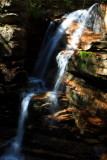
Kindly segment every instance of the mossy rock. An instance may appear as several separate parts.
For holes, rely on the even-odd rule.
[[[106,81],[107,79],[107,62],[106,64],[107,60],[107,56],[106,52],[99,52],[83,51],[78,51],[77,53],[72,56],[71,57],[69,61],[67,68],[66,66],[66,71],[69,72],[74,72],[78,73],[82,75],[84,75],[88,78],[89,77],[93,79],[98,79],[99,82],[103,80]]]

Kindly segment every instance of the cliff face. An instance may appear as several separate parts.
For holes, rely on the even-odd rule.
[[[69,101],[69,107],[73,109],[72,110],[74,116],[75,122],[79,129],[83,132],[95,132],[97,133],[103,129],[106,128],[106,124],[107,104],[107,87],[106,89],[107,83],[107,47],[106,26],[106,22],[104,21],[103,29],[103,33],[95,33],[87,29],[84,33],[83,31],[83,36],[81,37],[79,50],[70,58],[64,77],[64,82],[66,86],[66,95]],[[66,33],[64,37],[64,44],[66,39],[67,45],[72,48],[72,46],[70,46],[69,40],[72,39],[72,30],[69,28],[66,32]],[[62,52],[64,55],[67,51],[66,50]],[[105,13],[104,20],[105,20],[106,15]]]
[[[16,0],[13,1],[9,0],[1,0],[0,3],[0,93],[2,93],[2,94],[10,92],[10,93],[15,92],[19,92],[22,87],[25,80],[26,74],[26,72],[24,68],[24,64],[26,53],[26,34],[27,36],[26,30],[26,26],[28,17],[27,12],[27,8],[26,1]]]

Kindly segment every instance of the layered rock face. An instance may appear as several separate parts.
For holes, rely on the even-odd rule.
[[[74,116],[75,122],[79,129],[84,132],[98,133],[103,131],[103,129],[107,127],[106,125],[107,103],[107,87],[106,89],[107,83],[107,46],[106,27],[106,23],[103,28],[103,32],[101,33],[94,33],[94,32],[87,29],[83,34],[80,40],[80,44],[79,49],[70,59],[64,76],[64,82],[66,85],[66,95],[69,101],[69,107],[73,109],[72,110]],[[69,42],[70,39],[72,39],[72,29],[69,28],[65,33],[69,33],[69,37],[68,39],[68,34],[65,34],[64,40],[65,38],[68,46],[72,48],[72,47]],[[67,50],[63,50],[62,54],[66,54]],[[70,37],[70,32],[71,32],[71,36]]]
[[[24,80],[25,82],[26,73],[24,69],[24,64],[26,53],[26,34],[27,14],[27,4],[25,0],[24,1],[16,0],[13,1],[9,0],[1,0],[0,3],[0,54],[0,89],[1,93],[14,92],[18,92],[23,86]]]

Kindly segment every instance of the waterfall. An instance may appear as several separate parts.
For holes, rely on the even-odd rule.
[[[18,128],[16,136],[14,139],[14,140],[11,145],[7,152],[6,152],[5,156],[3,156],[1,160],[22,160],[23,158],[21,154],[21,148],[22,142],[24,131],[25,120],[26,120],[28,113],[28,108],[29,102],[31,98],[34,94],[35,93],[33,93],[26,95],[26,97],[22,100],[21,109],[21,115],[20,113]]]
[[[55,28],[54,30],[55,26],[55,22],[53,21],[51,21],[48,28],[46,32],[42,43],[41,48],[38,55],[37,62],[34,67],[32,75],[33,73],[34,77],[36,77],[41,78],[42,76],[41,77],[42,68],[44,68],[44,64],[45,66],[44,61],[44,60],[47,56],[47,50],[49,46],[48,43],[49,45],[50,40],[53,36],[54,32]]]
[[[95,25],[97,22],[96,18],[97,19],[98,19],[97,12],[95,15],[94,11],[98,12],[98,4],[95,4],[86,10],[79,10],[72,13],[67,16],[66,20],[65,20],[61,23],[55,33],[51,32],[54,25],[55,24],[51,22],[48,29],[43,42],[39,57],[38,58],[38,62],[34,69],[34,76],[36,71],[37,75],[37,78],[33,77],[29,77],[28,82],[28,84],[32,86],[26,90],[25,95],[22,101],[21,106],[21,111],[19,119],[18,127],[16,136],[14,140],[11,145],[11,146],[5,154],[5,155],[0,158],[0,160],[23,160],[23,156],[21,154],[21,149],[24,132],[25,121],[27,117],[28,113],[28,109],[29,103],[31,99],[34,95],[35,93],[42,92],[46,91],[45,83],[40,79],[43,79],[45,74],[51,58],[56,48],[60,41],[60,40],[65,32],[74,21],[78,22],[80,24],[76,31],[74,33],[71,42],[72,46],[69,50],[66,46],[65,51],[65,53],[60,52],[57,57],[58,69],[59,67],[58,72],[56,80],[53,91],[51,93],[51,97],[50,95],[49,100],[54,102],[54,106],[58,104],[57,95],[61,82],[65,69],[68,63],[69,59],[75,52],[78,48],[79,42],[85,27],[90,27],[89,21],[91,21],[92,16],[94,17],[95,21],[92,26],[94,26],[92,30],[95,30]],[[100,31],[100,27],[98,25],[97,30],[98,33]],[[49,37],[48,33],[52,35]]]
[[[28,115],[28,109],[29,103],[31,99],[34,95],[36,93],[44,92],[46,89],[45,85],[43,81],[35,78],[33,77],[29,77],[28,80],[29,85],[33,86],[31,87],[24,93],[22,94],[24,94],[24,98],[22,99],[21,106],[21,110],[19,118],[18,127],[17,131],[16,136],[12,142],[10,148],[8,148],[4,156],[1,157],[0,160],[22,160],[24,159],[22,155],[21,154],[21,149],[22,143],[24,132],[25,125],[25,121]]]
[[[68,49],[66,46],[65,53],[60,52],[57,57],[56,59],[58,64],[58,72],[54,88],[52,92],[50,93],[52,93],[49,99],[50,101],[55,102],[53,101],[57,102],[58,95],[56,94],[58,94],[58,90],[61,83],[62,78],[64,74],[65,69],[68,63],[69,59],[75,52],[78,48],[79,42],[83,32],[87,24],[90,19],[91,17],[92,19],[92,12],[93,10],[93,14],[96,9],[97,11],[95,12],[99,12],[98,11],[99,4],[97,3],[93,5],[87,10],[80,10],[70,14],[67,18],[61,25],[62,25],[64,29],[65,27],[64,32],[69,26],[70,25],[76,20],[81,24],[79,26],[74,33],[71,41],[72,47],[71,49],[67,50]],[[95,13],[93,16],[93,18],[96,18],[96,14],[97,14],[99,13]],[[57,105],[57,104],[58,103],[54,104]],[[79,12],[79,16],[78,14]],[[75,16],[77,17],[74,17]]]
[[[78,21],[79,18],[85,14],[86,10],[77,10],[79,11],[75,11],[67,16],[68,17],[65,21],[60,24],[56,31],[52,34],[51,33],[50,39],[47,40],[48,33],[50,33],[50,32],[54,26],[55,25],[54,22],[51,22],[49,26],[47,33],[46,31],[45,40],[43,42],[39,55],[36,66],[35,65],[34,71],[34,75],[39,78],[42,79],[43,79],[47,70],[47,68],[49,64],[53,54],[61,39],[61,38],[63,35],[65,31],[70,25],[73,21]],[[36,72],[37,70],[37,74],[35,74]]]

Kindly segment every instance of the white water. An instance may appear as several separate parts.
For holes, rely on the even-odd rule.
[[[31,99],[34,95],[36,93],[44,92],[46,89],[44,82],[42,80],[36,79],[33,77],[29,77],[28,81],[31,86],[25,94],[21,104],[21,110],[19,119],[17,132],[16,136],[12,142],[10,148],[8,148],[5,154],[0,159],[1,160],[23,160],[24,158],[21,154],[22,142],[24,134],[25,124],[26,119],[28,115],[28,109],[29,103]]]
[[[68,15],[65,21],[61,23],[56,31],[50,40],[44,48],[40,53],[42,53],[40,58],[41,58],[42,62],[41,60],[42,63],[38,62],[38,65],[40,69],[41,67],[40,74],[39,78],[43,79],[48,66],[53,53],[55,50],[60,40],[67,29],[72,23],[73,22],[75,21],[80,22],[85,16],[85,14],[89,11],[85,10],[80,10],[76,11]],[[73,50],[68,54],[70,55],[64,56],[66,55],[62,56],[60,53],[57,57],[58,65],[59,69],[56,83],[54,89],[51,93],[51,96],[49,97],[49,101],[53,102],[54,105],[57,105],[58,103],[57,96],[57,92],[60,85],[61,79],[64,73],[66,65],[67,65],[68,61],[68,60],[71,56],[74,52],[74,50]],[[69,58],[67,58],[68,56]],[[47,55],[49,56],[46,56]]]
[[[71,41],[72,47],[73,48],[67,51],[64,52],[66,53],[61,53],[61,52],[59,53],[56,59],[57,59],[58,66],[59,70],[58,68],[58,73],[55,85],[53,91],[52,90],[53,96],[51,93],[51,97],[49,99],[50,101],[54,101],[58,102],[57,101],[56,99],[58,98],[57,93],[59,89],[59,87],[61,83],[62,78],[64,74],[66,66],[67,66],[69,59],[75,52],[78,48],[79,42],[83,32],[87,23],[90,19],[90,15],[94,8],[99,6],[98,5],[97,3],[96,3],[87,10],[80,10],[73,13],[72,15],[72,12],[62,24],[61,26],[63,26],[63,30],[65,31],[72,23],[73,22],[76,20],[81,23],[77,29],[74,33]],[[74,19],[74,15],[76,16]],[[80,15],[76,14],[79,13]],[[68,48],[64,49],[67,50],[67,49]]]
[[[26,95],[26,97],[22,100],[21,109],[21,115],[20,113],[18,128],[16,136],[10,147],[6,153],[1,159],[2,160],[22,160],[23,158],[23,156],[21,154],[21,148],[22,142],[24,131],[25,120],[26,120],[28,113],[28,108],[29,102],[31,98],[34,94],[35,93],[33,93]]]
[[[45,44],[45,45],[46,46],[42,45],[42,48],[39,54],[41,55],[39,56],[37,64],[34,71],[35,74],[35,70],[39,72],[36,76],[41,79],[43,79],[47,70],[47,68],[49,64],[53,54],[60,41],[60,40],[62,37],[65,31],[70,25],[73,21],[78,21],[80,17],[81,18],[85,14],[86,10],[80,10],[76,11],[68,15],[68,17],[65,21],[61,23],[55,33],[50,38],[47,42],[47,43],[46,45],[46,40],[43,44]],[[51,28],[51,26],[52,28],[54,24],[51,21],[48,31],[46,34],[46,37],[47,37],[47,34]],[[44,38],[46,39],[48,38],[46,38]]]
[[[85,29],[85,27],[87,23],[90,19],[90,15],[91,11],[95,8],[94,7],[98,6],[98,4],[95,4],[91,7],[90,7],[85,16],[84,19],[83,19],[81,24],[80,24],[78,29],[74,32],[73,37],[71,43],[74,50],[77,50],[78,48],[79,42],[83,32]]]
[[[72,51],[67,52],[69,53],[65,55],[66,54],[63,54],[59,53],[57,57],[58,67],[59,69],[57,77],[57,80],[55,84],[54,89],[52,92],[48,92],[50,93],[50,97],[48,99],[53,105],[54,106],[58,106],[58,90],[63,76],[66,66],[68,62],[68,60],[72,55],[74,52],[75,51],[70,50]]]
[[[19,122],[18,126],[17,135],[14,142],[13,141],[12,152],[15,154],[19,154],[20,152],[22,142],[24,131],[24,127],[25,121],[28,115],[28,106],[30,101],[34,94],[35,93],[30,93],[29,95],[28,93],[22,101],[21,108],[21,113],[19,118]]]

